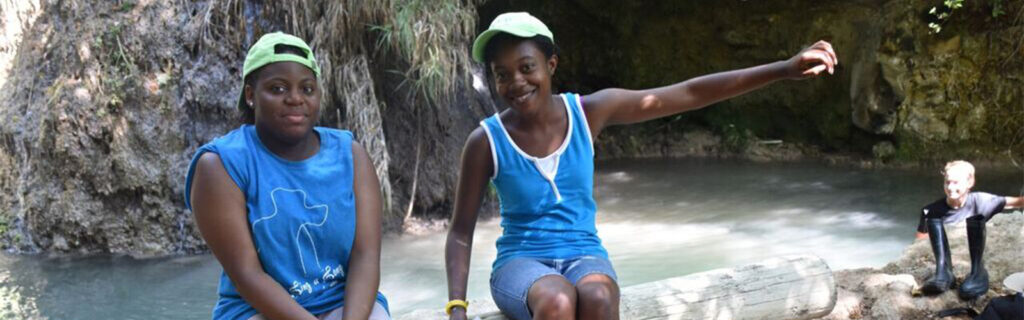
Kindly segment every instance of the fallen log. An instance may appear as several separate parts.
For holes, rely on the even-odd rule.
[[[837,291],[831,270],[822,259],[811,255],[801,255],[776,258],[735,268],[725,268],[625,287],[621,291],[620,315],[623,320],[644,319],[810,319],[822,317],[830,313],[835,304]],[[486,320],[505,320],[491,300],[472,300],[468,318]],[[396,320],[447,319],[442,310],[422,309],[399,316]]]

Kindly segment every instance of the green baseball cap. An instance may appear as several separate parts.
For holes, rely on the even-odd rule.
[[[299,63],[311,69],[318,78],[320,74],[320,70],[312,51],[308,45],[301,39],[292,35],[281,32],[275,32],[266,34],[259,38],[257,42],[251,46],[244,61],[242,77],[243,79],[254,70],[271,63],[288,61]],[[276,53],[275,49],[277,45],[287,45],[299,48],[305,53],[305,57],[300,56],[290,53]]]
[[[311,69],[318,79],[320,75],[320,70],[312,51],[308,45],[301,39],[292,35],[281,32],[276,32],[263,35],[252,45],[247,53],[243,66],[242,78],[244,82],[245,77],[255,70],[272,63],[288,61],[299,63]],[[296,47],[300,49],[305,53],[305,57],[290,52],[282,53],[276,53],[276,45],[286,45]],[[246,107],[244,96],[244,89],[239,96],[238,108],[243,111]]]
[[[474,60],[483,63],[486,45],[493,37],[502,32],[511,34],[518,37],[527,38],[533,37],[539,35],[546,37],[554,43],[553,34],[545,24],[535,17],[525,12],[510,12],[501,14],[494,19],[487,30],[480,34],[475,40],[473,45],[472,54]]]

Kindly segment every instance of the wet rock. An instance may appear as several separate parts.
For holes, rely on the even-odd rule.
[[[892,158],[895,154],[896,150],[895,146],[889,141],[883,141],[878,143],[872,148],[872,152],[875,158],[884,160]]]
[[[911,294],[935,271],[934,257],[927,239],[918,240],[908,247],[899,259],[879,269],[862,269],[837,271],[835,276],[839,292],[837,303],[831,314],[822,319],[920,319],[933,317],[938,311],[951,308],[971,306],[980,311],[991,298],[1011,293],[1002,285],[1002,280],[1012,273],[1024,271],[1020,262],[1024,260],[1024,216],[1019,213],[999,214],[988,222],[985,258],[985,265],[990,275],[990,290],[983,296],[972,302],[960,300],[955,288],[937,296],[916,296]],[[946,226],[953,259],[954,273],[959,284],[971,270],[964,223]]]

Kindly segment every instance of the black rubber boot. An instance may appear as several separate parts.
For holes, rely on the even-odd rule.
[[[969,250],[971,261],[971,272],[964,280],[959,289],[959,295],[961,299],[967,300],[971,300],[985,294],[989,288],[989,276],[987,271],[984,266],[983,255],[985,247],[986,238],[985,227],[986,221],[982,218],[972,218],[967,220],[967,234]]]
[[[948,242],[944,228],[942,219],[926,219],[929,235],[930,242],[936,261],[936,270],[934,275],[925,282],[921,288],[921,292],[931,295],[935,294],[939,294],[948,290],[953,286],[955,280],[953,272],[952,264]]]

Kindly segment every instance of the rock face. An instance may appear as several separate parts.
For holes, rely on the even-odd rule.
[[[563,90],[587,93],[607,87],[646,88],[670,84],[701,75],[786,59],[817,39],[828,40],[835,46],[840,62],[836,75],[822,79],[782,82],[708,108],[644,125],[610,128],[597,143],[602,156],[691,156],[693,132],[710,130],[722,140],[702,150],[709,156],[737,153],[759,158],[758,152],[745,152],[758,141],[780,140],[788,144],[810,145],[824,151],[852,152],[885,160],[924,160],[947,161],[949,157],[984,158],[1003,160],[1008,147],[1019,157],[1024,143],[1024,30],[1024,3],[1016,2],[1003,7],[1006,13],[993,18],[993,7],[984,2],[970,2],[953,13],[939,34],[930,33],[927,23],[936,20],[927,12],[939,3],[932,1],[670,1],[492,1],[481,6],[481,23],[504,11],[531,11],[551,26],[562,53],[555,83]]]
[[[920,0],[796,1],[506,1],[172,1],[31,0],[0,2],[0,156],[0,246],[15,252],[109,252],[145,256],[206,250],[183,203],[183,176],[192,153],[200,145],[238,126],[235,107],[241,63],[248,44],[267,31],[285,30],[309,40],[322,64],[325,93],[321,125],[352,129],[373,157],[390,205],[383,221],[394,231],[411,215],[422,218],[446,217],[451,209],[462,142],[480,119],[494,112],[477,65],[468,61],[468,47],[478,23],[486,25],[498,12],[530,10],[550,25],[563,52],[555,89],[587,93],[605,87],[646,88],[714,72],[785,59],[817,38],[834,42],[842,64],[833,78],[781,83],[710,108],[637,126],[611,128],[597,141],[599,157],[654,156],[718,156],[737,153],[759,160],[788,160],[828,151],[853,152],[889,159],[971,158],[997,157],[1024,144],[1024,45],[1024,1],[1005,2],[1005,15],[993,18],[987,3],[971,2],[954,14],[939,35],[928,34],[926,12],[934,3]],[[441,78],[420,78],[415,72],[445,75]],[[451,68],[423,69],[440,64]]]
[[[935,270],[934,258],[928,240],[917,240],[906,249],[900,259],[880,269],[841,270],[835,273],[838,290],[838,300],[831,314],[823,319],[925,319],[933,316],[939,311],[952,308],[969,306],[968,302],[959,299],[955,288],[937,296],[911,296],[912,290],[920,286]],[[971,305],[980,312],[990,299],[1010,292],[1003,287],[1002,281],[1010,274],[1024,271],[1024,249],[1024,215],[1019,213],[1001,214],[988,221],[985,257],[985,264],[990,276],[990,291]],[[946,225],[952,255],[954,272],[959,284],[970,271],[970,261],[964,224]]]
[[[227,129],[232,97],[216,84],[236,79],[227,62],[236,55],[210,49],[198,59],[193,51],[198,30],[189,30],[179,17],[189,16],[186,9],[156,4],[145,6],[121,6],[108,2],[67,1],[59,3],[33,3],[33,19],[5,26],[23,28],[23,37],[18,40],[9,75],[3,85],[0,133],[0,178],[2,217],[9,229],[4,234],[4,246],[23,251],[100,251],[152,255],[198,248],[201,244],[181,201],[182,179],[191,144]]]
[[[411,198],[419,212],[448,212],[461,142],[491,108],[483,103],[487,95],[468,88],[468,51],[443,56],[464,58],[446,63],[454,69],[447,92],[453,92],[449,98],[422,98],[430,91],[415,85],[416,73],[394,73],[413,65],[406,53],[377,45],[378,28],[387,28],[396,9],[390,2],[335,1],[331,2],[194,1],[189,2],[72,0],[68,1],[0,1],[0,13],[6,17],[2,26],[0,97],[0,187],[0,242],[7,250],[24,252],[87,253],[103,252],[147,256],[206,250],[189,212],[183,206],[184,173],[196,148],[240,125],[236,106],[240,88],[240,70],[247,46],[263,33],[281,29],[307,39],[315,50],[322,70],[323,101],[320,125],[352,129],[373,158],[391,205],[383,220],[394,230],[401,224]],[[452,24],[450,32],[435,36],[440,44],[462,49],[470,37]],[[447,7],[450,14],[463,14],[468,11],[456,5]],[[431,13],[431,7],[416,12]],[[423,5],[445,5],[437,1]],[[474,19],[464,19],[471,27]]]

